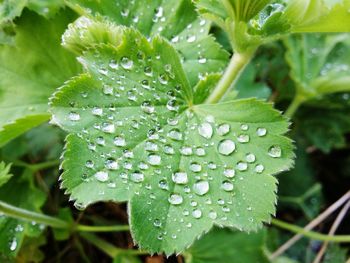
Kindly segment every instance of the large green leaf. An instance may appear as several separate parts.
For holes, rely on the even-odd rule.
[[[286,59],[291,69],[291,76],[295,82],[299,93],[306,98],[310,98],[325,94],[350,90],[350,34],[331,34],[327,35],[311,34],[289,36],[284,42],[287,48]]]
[[[107,0],[102,2],[94,0],[69,0],[70,5],[79,12],[89,16],[91,12],[96,15],[101,15],[118,24],[137,28],[143,35],[152,37],[158,34],[170,40],[181,55],[183,66],[191,84],[193,86],[208,73],[221,72],[225,67],[228,60],[228,53],[222,49],[212,36],[209,35],[210,23],[203,19],[199,19],[190,0],[149,0],[145,1],[139,0],[134,1],[124,0]],[[87,26],[86,18],[75,23],[71,29],[75,27],[79,30]]]
[[[45,194],[34,186],[34,177],[32,172],[28,170],[25,170],[22,175],[12,177],[11,180],[0,188],[0,200],[15,206],[33,211],[39,212],[45,200]],[[33,222],[27,222],[16,219],[9,218],[3,215],[0,218],[0,259],[4,261],[7,259],[13,259],[19,251],[23,243],[25,237],[37,237],[41,232],[44,227]]]
[[[78,58],[88,71],[66,83],[51,99],[52,121],[69,132],[63,163],[62,186],[75,202],[76,206],[81,208],[98,201],[129,201],[130,224],[133,236],[139,246],[153,252],[164,252],[168,254],[182,251],[205,232],[210,230],[214,224],[239,228],[246,231],[256,230],[270,220],[270,214],[275,214],[276,190],[276,180],[272,175],[288,168],[292,165],[293,148],[290,140],[282,136],[288,129],[288,122],[271,105],[255,99],[238,100],[214,105],[194,104],[193,92],[186,77],[175,49],[164,39],[156,37],[149,41],[134,29],[120,28],[116,45],[101,43],[89,48]]]
[[[265,247],[266,231],[260,231],[257,233],[250,234],[235,232],[228,230],[215,228],[207,235],[200,240],[195,242],[191,248],[184,253],[185,257],[186,263],[212,263],[225,262],[244,263],[251,262],[264,263],[270,262],[264,252]]]
[[[10,140],[32,128],[48,120],[47,104],[49,95],[68,78],[79,72],[79,66],[72,55],[63,49],[60,45],[60,39],[63,32],[69,22],[75,17],[69,10],[58,15],[53,19],[47,20],[31,12],[25,12],[16,22],[16,46],[0,46],[0,147]]]

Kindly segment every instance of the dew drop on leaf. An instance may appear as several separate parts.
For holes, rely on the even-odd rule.
[[[175,205],[179,205],[183,203],[183,198],[180,194],[174,193],[170,195],[168,199],[169,203]]]
[[[240,162],[236,164],[238,165],[236,166],[239,171],[246,171],[248,167],[248,164],[244,162]]]
[[[201,218],[202,214],[202,211],[200,209],[196,209],[192,211],[192,216],[197,219]]]
[[[196,182],[193,186],[193,190],[196,194],[201,196],[206,194],[209,190],[209,184],[208,182],[203,180],[200,180]]]
[[[176,172],[172,174],[172,179],[174,183],[179,184],[184,184],[188,183],[188,176],[186,172],[178,171],[180,172]]]
[[[262,164],[258,164],[257,166],[256,164],[255,171],[257,173],[262,173],[264,170],[264,166]]]
[[[228,124],[221,124],[217,129],[218,134],[221,136],[223,136],[229,133],[230,131],[230,125]]]
[[[131,172],[130,179],[134,182],[139,183],[143,181],[144,179],[144,174],[140,172],[133,172],[132,174]]]
[[[70,121],[79,121],[81,119],[80,114],[79,114],[75,112],[70,112],[68,117]]]
[[[223,155],[227,156],[233,153],[236,148],[235,143],[231,140],[226,139],[219,142],[218,147],[218,152]]]
[[[217,212],[213,210],[212,209],[209,213],[209,218],[215,220],[217,217]]]
[[[201,164],[200,164],[196,162],[192,162],[190,165],[190,170],[193,172],[197,173],[201,171],[202,169],[202,168]]]
[[[104,171],[98,171],[100,172],[96,172],[94,176],[97,180],[101,182],[105,182],[109,179],[109,175],[108,172]]]
[[[119,167],[119,165],[117,161],[111,158],[109,159],[107,159],[105,163],[105,167],[110,170],[117,170]]]
[[[221,187],[223,190],[228,192],[232,191],[234,187],[232,182],[231,182],[227,180],[226,180],[222,182]]]
[[[254,163],[256,159],[256,156],[254,154],[250,153],[246,155],[246,161],[249,163]]]
[[[103,109],[98,107],[94,107],[91,112],[92,112],[93,115],[98,116],[102,116],[103,114]]]
[[[152,154],[148,155],[148,160],[147,158],[148,163],[154,166],[157,166],[161,164],[161,156],[155,154]]]
[[[196,155],[201,157],[206,155],[206,152],[204,148],[200,147],[197,147],[195,151]]]
[[[249,135],[243,134],[239,135],[237,138],[238,142],[243,143],[248,143],[250,139]]]
[[[224,176],[228,178],[233,178],[235,175],[235,170],[231,168],[226,168],[224,171]]]
[[[263,137],[264,136],[267,134],[267,129],[265,128],[258,128],[256,132],[259,137]]]
[[[211,125],[212,124],[207,123],[203,123],[199,125],[198,130],[199,134],[203,137],[207,139],[210,139],[212,137],[213,133],[213,129]]]
[[[132,69],[133,65],[133,61],[131,60],[127,57],[122,57],[121,60],[121,66],[125,69],[129,70]]]
[[[153,221],[153,225],[156,227],[161,227],[161,225],[162,225],[160,220],[158,219],[156,219]]]
[[[11,251],[15,251],[17,247],[17,239],[14,237],[10,242],[10,247],[9,247]]]
[[[164,190],[168,190],[168,184],[166,180],[160,180],[158,185],[160,186],[158,187]]]
[[[126,142],[124,138],[120,136],[116,136],[114,139],[114,145],[119,146],[117,147],[122,147],[126,145]]]
[[[173,129],[169,131],[167,135],[170,138],[177,141],[181,141],[183,138],[183,136],[181,132],[177,129]]]
[[[271,146],[268,151],[269,156],[273,157],[274,158],[280,158],[282,154],[282,151],[280,147],[275,145],[273,146]]]

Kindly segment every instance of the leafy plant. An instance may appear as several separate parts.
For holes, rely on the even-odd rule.
[[[350,130],[345,115],[347,105],[339,106],[330,94],[349,92],[349,43],[350,1],[316,0],[304,1],[274,0],[199,0],[161,1],[117,0],[0,1],[0,134],[1,158],[12,165],[0,164],[0,210],[6,215],[0,218],[0,252],[3,259],[24,258],[39,262],[45,257],[37,248],[45,242],[44,226],[33,231],[33,222],[54,227],[54,239],[68,241],[70,236],[82,259],[89,261],[82,238],[103,251],[117,262],[140,262],[138,254],[182,254],[187,262],[218,262],[227,257],[237,262],[267,262],[278,257],[267,244],[268,230],[259,230],[267,223],[323,240],[349,241],[349,236],[330,237],[308,231],[270,218],[276,215],[277,179],[273,176],[294,167],[294,141],[284,135],[292,128],[290,136],[298,142],[296,170],[280,175],[282,211],[301,210],[303,219],[312,220],[320,212],[322,199],[322,182],[317,182],[305,149],[310,144],[326,152],[348,145],[343,135]],[[60,185],[78,210],[89,210],[95,203],[104,202],[114,207],[119,203],[126,202],[129,226],[113,225],[117,219],[105,221],[95,214],[86,216],[73,209],[62,209],[67,202],[55,187],[57,177],[43,178],[42,174],[57,174],[58,159],[57,150],[63,147],[59,132],[54,128],[40,127],[26,133],[49,120],[67,133],[63,154],[60,158]],[[118,249],[91,232],[107,232],[129,230],[134,242],[142,251]],[[274,108],[273,102],[284,109],[286,93],[285,81],[294,88],[295,95],[285,114]],[[272,55],[273,61],[266,60],[262,46],[283,39],[275,47],[285,58]],[[218,43],[226,43],[223,35],[211,35],[223,31],[231,47],[223,47]],[[126,214],[122,206],[115,209],[121,221]],[[218,230],[215,226],[231,228],[241,232]],[[60,214],[58,218],[42,214],[42,209],[52,214]],[[282,65],[291,72],[283,69],[276,78],[276,69]],[[333,118],[327,123],[315,113]],[[332,127],[328,134],[319,127]],[[86,224],[77,223],[75,218],[83,219]],[[343,32],[336,34],[319,34],[322,32]],[[220,31],[211,31],[214,24]],[[13,194],[14,189],[21,191],[19,195]],[[290,127],[290,117],[296,122]],[[293,116],[302,104],[302,110]],[[291,191],[291,186],[299,188]]]

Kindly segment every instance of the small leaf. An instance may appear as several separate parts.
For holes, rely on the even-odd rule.
[[[7,165],[3,162],[0,162],[0,187],[8,182],[13,175],[8,172],[10,172],[11,164],[10,164],[6,166]]]
[[[31,12],[26,11],[16,22],[16,46],[0,46],[0,147],[12,139],[34,127],[48,120],[47,103],[48,98],[53,91],[62,84],[63,81],[79,72],[79,67],[74,58],[59,45],[60,41],[61,35],[67,25],[75,16],[69,11],[62,13],[49,21]]]
[[[19,176],[17,175],[11,178],[12,179],[0,188],[0,200],[1,200],[15,206],[37,212],[40,212],[40,207],[45,203],[45,194],[40,190],[35,187],[33,181],[34,177],[31,171],[25,170],[23,174]],[[43,228],[34,222],[25,222],[20,220],[9,218],[5,216],[0,216],[0,258],[4,258],[13,259],[19,251],[23,243],[25,236],[30,237],[35,237],[39,236]]]
[[[265,231],[260,231],[257,233],[247,234],[245,233],[235,232],[228,230],[215,228],[199,241],[196,241],[192,247],[184,253],[185,257],[187,263],[206,263],[229,262],[241,263],[252,262],[260,262],[258,263],[270,262],[267,258],[264,251],[266,235]]]
[[[62,186],[79,209],[98,201],[129,201],[130,224],[133,236],[139,246],[153,252],[169,254],[182,251],[205,232],[210,230],[214,224],[239,228],[246,231],[254,231],[270,220],[270,215],[275,213],[276,191],[276,179],[271,175],[287,169],[292,165],[293,149],[291,141],[282,135],[288,130],[288,122],[271,105],[255,99],[238,100],[214,105],[194,104],[193,93],[174,48],[162,38],[156,37],[149,41],[135,30],[123,28],[119,45],[101,44],[86,50],[78,60],[86,67],[86,73],[72,79],[54,94],[51,100],[52,121],[69,132],[63,163]],[[203,81],[201,90],[208,90]]]
[[[72,7],[89,17],[91,11],[97,17],[102,16],[117,24],[121,25],[130,26],[137,29],[146,36],[152,37],[159,34],[171,41],[181,56],[183,66],[191,85],[195,85],[200,80],[208,74],[222,71],[228,62],[229,54],[208,34],[211,24],[208,20],[198,18],[193,5],[190,0],[177,0],[147,1],[145,9],[145,2],[140,0],[133,1],[125,0],[118,1],[110,0],[104,1],[103,5],[92,1],[70,0]],[[72,27],[85,26],[86,28],[91,26],[81,22],[86,22],[86,17],[83,21],[76,22]],[[66,36],[70,38],[72,30],[68,30]],[[79,35],[82,31],[77,29],[76,34]],[[82,42],[76,41],[77,46]],[[90,28],[87,32],[93,32]]]
[[[350,44],[347,34],[319,35],[308,35],[296,35],[288,37],[285,41],[287,49],[286,59],[291,68],[291,76],[296,83],[299,93],[308,98],[316,97],[320,95],[350,90],[350,66],[349,62],[350,54]]]

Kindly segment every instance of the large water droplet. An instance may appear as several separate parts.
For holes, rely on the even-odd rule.
[[[264,136],[267,134],[267,129],[265,128],[258,128],[256,132],[259,137],[263,137]]]
[[[196,209],[192,211],[192,216],[197,219],[201,218],[202,214],[202,211],[200,209]]]
[[[202,170],[202,166],[198,163],[196,162],[192,162],[190,165],[190,170],[196,173],[200,172]]]
[[[132,69],[133,65],[133,61],[131,60],[127,57],[122,57],[121,60],[121,65],[124,69],[128,69],[128,70]]]
[[[234,187],[232,182],[231,182],[227,180],[226,180],[222,182],[221,188],[225,191],[229,192],[233,190]]]
[[[246,155],[246,160],[248,163],[252,163],[255,162],[256,158],[256,156],[254,154],[250,153]]]
[[[248,168],[248,164],[244,162],[239,162],[238,164],[237,162],[236,168],[240,171],[246,171]]]
[[[175,151],[173,147],[169,145],[165,145],[164,148],[164,153],[169,154],[167,155],[171,155],[175,154]]]
[[[276,146],[272,146],[270,147],[268,152],[269,156],[273,157],[274,158],[280,158],[282,154],[282,151],[280,147],[275,145]]]
[[[115,131],[115,125],[112,123],[108,123],[106,122],[102,124],[102,131],[106,133],[114,133]]]
[[[130,179],[134,182],[139,183],[143,181],[144,179],[144,174],[140,172],[134,172],[130,175]]]
[[[150,101],[144,101],[141,106],[141,108],[143,111],[144,112],[149,114],[154,113],[155,109],[155,108],[151,103]]]
[[[235,170],[231,168],[226,168],[224,171],[224,176],[226,176],[228,178],[233,178],[235,175]]]
[[[243,143],[247,143],[251,140],[250,139],[249,135],[245,134],[242,134],[237,137],[238,142]]]
[[[98,116],[102,116],[103,114],[103,109],[99,107],[94,107],[91,112],[92,112],[93,115]]]
[[[193,151],[192,153],[192,148],[188,146],[183,146],[182,148],[181,146],[180,153],[183,155],[188,156],[192,155]]]
[[[11,240],[10,245],[10,249],[11,251],[15,251],[17,247],[17,239],[15,237]]]
[[[126,146],[126,142],[124,138],[120,136],[116,136],[114,139],[114,144],[119,147],[121,147]]]
[[[184,184],[188,183],[188,176],[186,172],[184,172],[178,171],[180,172],[176,172],[172,174],[172,179],[174,183],[179,184]]]
[[[69,120],[72,121],[79,121],[81,118],[79,113],[74,112],[70,112],[68,118],[69,116]]]
[[[231,140],[226,139],[219,142],[218,147],[218,152],[223,155],[227,156],[233,153],[236,148],[235,143]]]
[[[147,158],[148,163],[154,166],[160,165],[161,163],[161,156],[153,154],[149,154],[151,155],[148,155],[148,160]]]
[[[154,152],[158,151],[158,145],[152,142],[148,141],[147,141],[145,145],[145,150],[148,151],[152,151]]]
[[[193,186],[193,190],[196,194],[201,195],[201,196],[206,194],[209,190],[209,184],[208,182],[203,180],[200,180],[196,182]]]
[[[221,124],[217,129],[218,134],[222,136],[223,136],[229,133],[230,131],[230,125],[228,124]]]
[[[203,123],[199,125],[198,130],[199,134],[203,137],[207,139],[210,139],[212,137],[213,133],[213,129],[210,123]]]
[[[206,155],[206,152],[204,148],[200,147],[197,147],[195,151],[196,155],[201,157]]]
[[[183,203],[183,198],[180,194],[174,193],[170,195],[168,199],[169,203],[174,205],[178,205]]]
[[[170,138],[174,140],[175,140],[179,141],[183,139],[183,136],[181,132],[177,129],[173,129],[169,131],[167,135]]]
[[[213,219],[214,221],[217,217],[217,212],[216,212],[212,210],[209,212],[209,218]]]
[[[119,165],[117,161],[111,158],[109,159],[107,159],[105,163],[105,167],[110,170],[117,170],[119,167]]]
[[[95,173],[94,177],[99,181],[101,182],[105,182],[109,179],[109,175],[108,172],[104,171],[100,171],[96,173]]]
[[[256,164],[255,171],[257,173],[262,173],[264,170],[265,169],[263,165],[262,164],[258,164],[257,166]]]

